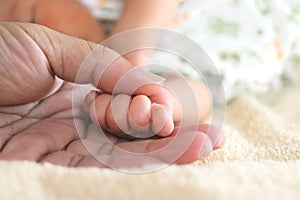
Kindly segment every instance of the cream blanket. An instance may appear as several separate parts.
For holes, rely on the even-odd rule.
[[[279,91],[260,97],[247,94],[238,97],[228,104],[225,131],[227,140],[224,147],[214,152],[206,158],[199,160],[195,165],[173,166],[159,172],[141,175],[130,175],[107,169],[88,168],[72,169],[47,164],[41,165],[29,162],[0,162],[0,199],[129,199],[234,199],[300,199],[300,125],[300,83],[287,86]]]

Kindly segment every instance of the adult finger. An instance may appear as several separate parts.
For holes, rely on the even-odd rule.
[[[32,125],[22,132],[15,135],[8,139],[5,145],[2,149],[0,155],[0,159],[11,160],[24,160],[22,159],[31,160],[38,160],[42,156],[51,152],[61,150],[69,143],[77,137],[75,129],[75,123],[71,120],[58,121],[52,120],[44,120]],[[79,124],[81,130],[85,129],[81,121],[77,121],[77,125]]]
[[[17,40],[21,41],[23,46],[35,46],[35,51],[39,51],[43,55],[35,54],[45,58],[44,63],[39,63],[43,67],[49,66],[44,70],[49,70],[49,72],[54,74],[66,81],[81,83],[92,83],[105,91],[111,92],[119,79],[133,68],[133,65],[114,51],[104,46],[62,34],[40,25],[27,23],[15,23],[5,22],[0,24],[1,30],[1,36],[4,31],[9,32],[15,36]],[[133,79],[130,82],[134,84],[138,83],[142,80],[152,82],[165,80],[161,78],[143,70],[134,70],[135,72],[129,77]],[[78,77],[78,74],[82,65],[85,69],[83,70],[84,74]],[[5,41],[8,43],[11,41]]]
[[[68,82],[74,82],[82,84],[91,83],[105,91],[110,93],[113,91],[118,80],[126,74],[127,84],[118,88],[120,92],[127,93],[134,90],[138,84],[138,86],[151,83],[160,83],[161,78],[138,68],[132,71],[133,67],[129,62],[114,51],[106,47],[73,37],[62,34],[40,25],[27,23],[22,23],[2,22],[0,25],[0,66],[2,70],[0,76],[6,79],[0,85],[1,94],[13,93],[13,96],[9,96],[0,95],[0,103],[5,104],[12,104],[12,100],[14,100],[13,104],[24,103],[41,98],[48,93],[54,83],[54,77],[56,76]],[[25,98],[19,100],[17,96]],[[32,95],[30,90],[35,90]],[[13,87],[13,92],[9,92]],[[21,85],[25,88],[20,89]],[[19,91],[20,95],[16,95]],[[25,77],[31,77],[30,79]]]
[[[201,157],[205,156],[210,153],[213,149],[212,143],[205,133],[196,132],[192,133],[181,134],[165,138],[156,139],[152,139],[118,143],[114,144],[110,142],[98,142],[90,140],[84,140],[78,141],[68,147],[67,151],[84,156],[92,156],[98,160],[104,165],[113,168],[136,167],[140,167],[144,165],[158,163],[179,164],[190,163]]]

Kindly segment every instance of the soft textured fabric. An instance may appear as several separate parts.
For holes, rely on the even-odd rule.
[[[135,175],[123,173],[108,169],[86,168],[68,168],[47,164],[41,165],[29,162],[0,162],[0,199],[113,199],[196,199],[293,199],[300,199],[300,193],[300,92],[300,82],[287,86],[281,90],[258,97],[248,94],[243,94],[231,101],[227,107],[227,112],[225,129],[226,139],[225,145],[220,149],[213,152],[209,156],[189,165],[181,166],[172,166],[154,173]]]

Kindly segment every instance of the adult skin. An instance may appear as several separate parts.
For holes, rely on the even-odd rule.
[[[162,151],[158,154],[146,154],[169,144],[174,138],[176,134],[165,138],[138,140],[128,140],[116,137],[108,133],[101,132],[99,127],[92,123],[85,125],[89,117],[82,107],[87,85],[82,85],[83,96],[81,101],[72,107],[72,93],[75,81],[80,84],[92,83],[100,89],[107,92],[111,92],[114,86],[121,76],[134,67],[122,58],[117,59],[105,72],[105,76],[99,80],[96,67],[101,67],[115,59],[116,53],[109,49],[99,45],[59,33],[39,25],[26,23],[0,23],[0,159],[9,160],[31,160],[39,162],[48,162],[68,166],[91,166],[108,167],[112,165],[116,167],[136,167],[151,163],[172,162],[179,164],[191,162],[202,156],[206,155],[223,143],[223,137],[221,133],[207,125],[197,127],[198,132],[186,130],[185,134],[177,134],[178,140],[177,148],[188,139],[192,143],[174,160],[170,161],[170,151]],[[80,66],[85,59],[95,48],[102,48],[101,55],[97,55],[99,59],[99,65],[93,65],[88,69],[90,76],[85,76],[76,81],[76,76]],[[146,155],[138,158],[134,155],[130,155],[120,152],[117,147],[133,152],[142,152]],[[145,72],[144,79],[151,81],[159,81],[156,77]],[[95,154],[109,158],[105,163],[98,162]],[[142,91],[143,95],[150,96],[154,94],[152,89]],[[108,147],[108,137],[112,143]],[[161,100],[161,104],[168,103]],[[179,129],[175,128],[174,133]],[[63,80],[55,78],[56,76]]]

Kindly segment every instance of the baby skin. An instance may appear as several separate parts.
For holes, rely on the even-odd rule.
[[[175,129],[182,121],[194,123],[195,121],[199,123],[206,117],[210,110],[211,104],[209,91],[201,82],[189,79],[183,80],[188,83],[194,93],[193,96],[198,108],[198,116],[192,116],[188,119],[182,119],[182,111],[189,109],[182,107],[176,96],[168,87],[169,83],[174,87],[180,87],[182,79],[179,80],[175,77],[168,77],[165,83],[165,87],[160,87],[151,85],[138,88],[132,95],[122,94],[113,95],[107,91],[93,91],[86,97],[84,107],[89,114],[93,122],[100,125],[101,127],[118,136],[144,138],[156,135],[164,137],[172,135]],[[112,32],[106,35],[97,20],[93,18],[87,9],[79,3],[73,0],[25,0],[21,1],[15,0],[8,1],[4,0],[0,0],[0,20],[5,21],[14,21],[31,22],[43,25],[60,32],[94,42],[100,42],[113,35],[129,29],[147,27],[163,27],[167,25],[175,12],[178,2],[174,0],[165,0],[167,1],[153,0],[138,1],[136,0],[127,0],[122,16],[116,24]],[[123,56],[135,66],[145,64],[146,57],[148,52],[142,50]],[[111,87],[109,91],[114,90]]]
[[[177,78],[170,78],[165,81],[164,87],[152,85],[144,86],[135,91],[136,95],[119,94],[114,95],[100,91],[93,91],[85,98],[85,108],[90,114],[91,119],[97,124],[110,132],[123,137],[132,136],[136,138],[144,138],[156,135],[164,137],[172,135],[174,132],[174,127],[178,126],[182,123],[190,125],[195,125],[202,121],[208,113],[211,106],[209,95],[209,92],[204,85],[196,81],[179,79]],[[169,88],[175,89],[184,84],[184,80],[190,87],[191,94],[186,93],[185,97],[190,99],[194,98],[194,104],[195,115],[189,115],[183,118],[182,112],[187,112],[189,108],[182,105],[179,101],[177,96]]]

